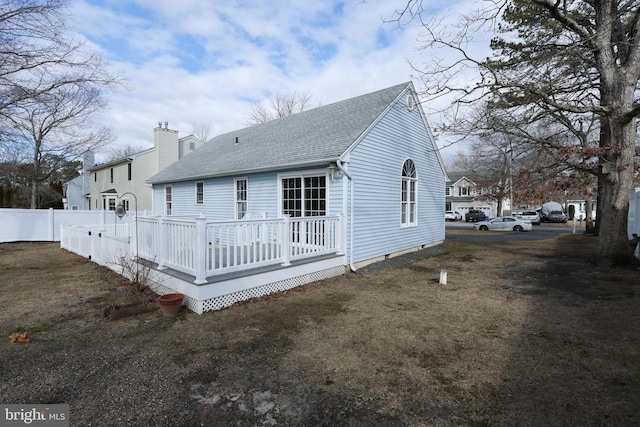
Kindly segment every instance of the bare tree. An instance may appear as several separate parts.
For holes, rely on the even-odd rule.
[[[206,143],[210,139],[213,137],[213,129],[210,123],[200,123],[193,126],[192,134],[202,143]]]
[[[35,1],[30,0],[10,0],[3,3],[0,9],[0,93],[0,115],[9,115],[14,107],[22,103],[29,103],[37,96],[54,90],[62,86],[87,83],[109,86],[123,81],[117,76],[106,72],[106,62],[99,54],[85,50],[83,43],[67,36],[66,27],[68,0],[58,0]]]
[[[84,125],[92,114],[103,108],[104,102],[98,90],[81,87],[60,87],[51,92],[39,95],[27,106],[21,105],[13,109],[13,113],[9,118],[11,125],[11,131],[8,136],[9,140],[29,146],[32,155],[31,162],[33,166],[31,180],[31,209],[37,208],[38,188],[41,182],[46,182],[54,172],[66,164],[66,159],[74,158],[87,150],[93,150],[103,146],[111,140],[110,130],[104,128],[92,131],[84,131]]]
[[[256,104],[250,108],[247,114],[246,125],[253,125],[288,116],[305,110],[311,107],[311,94],[307,91],[295,91],[288,93],[284,93],[278,92],[267,104]]]
[[[452,101],[451,118],[458,118],[464,107],[483,99],[513,118],[522,136],[531,136],[531,141],[548,147],[551,140],[561,147],[560,141],[574,141],[571,155],[584,160],[595,159],[598,177],[598,222],[600,230],[595,261],[602,265],[633,259],[627,240],[627,214],[634,169],[636,123],[640,110],[640,36],[640,5],[638,1],[534,0],[488,0],[481,2],[482,8],[462,16],[457,26],[443,26],[436,20],[422,23],[424,53],[436,52],[435,47],[443,48],[453,56],[437,58],[424,67],[417,67],[426,88],[423,95],[427,100],[448,96]],[[470,46],[476,41],[480,30],[493,32],[491,43],[493,54],[490,58],[474,58]],[[405,8],[397,12],[396,19],[401,23],[409,19],[423,19],[422,0],[408,0]],[[568,153],[569,143],[562,148]],[[594,130],[598,136],[591,139]]]
[[[106,161],[109,162],[120,159],[122,159],[145,150],[145,147],[140,145],[126,144],[128,145],[118,147],[114,147],[110,148],[106,157]]]
[[[108,130],[82,131],[91,127],[90,117],[105,107],[104,89],[114,89],[123,84],[123,79],[107,71],[107,64],[100,54],[86,50],[83,43],[70,38],[66,29],[66,0],[35,1],[31,0],[12,0],[4,3],[0,9],[0,77],[0,123],[2,137],[7,143],[28,144],[32,155],[33,169],[31,187],[31,208],[37,207],[38,185],[45,181],[52,171],[43,171],[44,159],[49,154],[56,158],[75,157],[84,151],[101,146],[111,138]]]

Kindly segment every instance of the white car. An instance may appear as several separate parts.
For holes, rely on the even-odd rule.
[[[532,224],[528,221],[522,220],[512,216],[505,216],[503,217],[498,217],[488,221],[481,221],[473,224],[474,229],[483,231],[487,230],[496,231],[528,231],[532,229]]]
[[[463,217],[461,213],[457,211],[446,211],[445,214],[445,221],[461,221]]]
[[[532,223],[532,225],[540,225],[541,221],[539,214],[535,211],[522,211],[520,212],[514,212],[513,211],[512,216]]]

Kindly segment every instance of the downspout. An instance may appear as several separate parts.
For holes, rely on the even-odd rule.
[[[343,166],[341,159],[337,159],[336,162],[338,169],[342,171],[349,180],[350,184],[350,204],[349,227],[349,262],[350,268],[352,272],[356,272],[356,268],[353,262],[353,246],[354,224],[354,182],[353,178]]]

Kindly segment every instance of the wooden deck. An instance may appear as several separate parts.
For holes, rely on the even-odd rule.
[[[344,274],[346,270],[344,254],[335,253],[316,256],[294,261],[289,265],[285,266],[281,264],[259,267],[210,276],[206,278],[206,283],[196,284],[192,275],[168,268],[159,270],[153,268],[150,280],[155,291],[161,294],[175,292],[182,292],[185,296],[184,304],[191,310],[200,314],[207,311],[216,310],[230,306],[241,301],[291,289],[309,283]]]
[[[119,256],[142,260],[152,266],[149,278],[150,284],[158,294],[177,292],[185,294],[185,305],[196,313],[223,308],[241,301],[289,289],[311,282],[344,274],[346,262],[342,215],[328,217],[288,218],[243,221],[209,222],[203,217],[187,219],[152,217],[138,217],[133,227],[115,231],[107,230],[105,226],[62,227],[61,246],[121,273],[121,269],[115,261]]]

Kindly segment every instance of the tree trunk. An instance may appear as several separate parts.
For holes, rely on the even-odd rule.
[[[633,169],[633,159],[635,152],[635,145],[636,125],[635,120],[628,122],[613,119],[608,122],[611,145],[603,157],[606,161],[602,164],[601,186],[599,186],[603,194],[599,194],[598,218],[599,234],[596,256],[597,265],[610,266],[615,264],[631,262],[634,258],[627,235],[628,210],[629,204],[629,194],[632,187]]]
[[[30,205],[30,209],[37,209],[38,205],[37,200],[38,202],[38,190],[39,184],[38,177],[38,173],[36,165],[34,163],[34,168],[33,175],[31,181],[31,190]]]
[[[31,192],[30,209],[38,209],[38,194],[40,174],[40,160],[42,156],[41,149],[41,144],[40,140],[36,140],[35,142],[33,154],[33,167],[31,181]]]
[[[590,198],[585,199],[585,232],[589,234],[595,234],[596,230],[595,225],[592,214],[593,210],[592,202]]]

